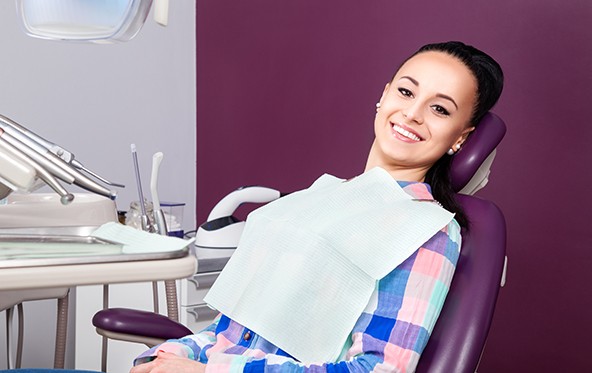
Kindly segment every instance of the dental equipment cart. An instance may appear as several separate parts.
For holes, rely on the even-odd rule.
[[[138,282],[147,282],[157,280],[167,280],[183,278],[193,275],[197,268],[195,257],[188,248],[176,251],[130,254],[114,251],[109,252],[104,255],[74,256],[68,251],[59,252],[56,248],[57,255],[47,258],[34,258],[20,259],[16,257],[9,259],[0,260],[0,291],[10,291],[57,288],[63,287],[67,288],[84,285],[127,283]],[[90,318],[85,322],[90,325]],[[55,358],[63,360],[63,356]],[[23,258],[28,255],[23,252]]]

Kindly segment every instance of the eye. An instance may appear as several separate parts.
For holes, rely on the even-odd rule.
[[[413,93],[409,90],[405,88],[398,88],[398,90],[403,96],[408,97],[413,97]]]
[[[443,107],[439,105],[433,105],[432,108],[437,114],[445,116],[449,116],[450,114],[450,112]]]

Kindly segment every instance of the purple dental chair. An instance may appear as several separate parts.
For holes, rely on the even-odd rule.
[[[496,114],[488,113],[452,161],[451,175],[458,198],[471,222],[470,232],[464,232],[461,253],[451,287],[438,321],[418,364],[416,373],[467,373],[476,371],[490,327],[500,286],[505,282],[505,268],[506,226],[503,214],[493,203],[470,195],[486,184],[491,164],[495,155],[495,149],[507,131],[504,123]],[[99,334],[117,339],[144,343],[150,346],[160,343],[167,339],[178,338],[195,332],[164,316],[150,312],[118,308],[103,310],[94,315],[93,322]]]

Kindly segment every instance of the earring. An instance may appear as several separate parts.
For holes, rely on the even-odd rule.
[[[378,102],[376,104],[376,111],[378,112],[381,106],[381,104],[382,103]]]
[[[455,146],[454,144],[454,148],[456,148],[456,151],[452,148],[450,148],[447,152],[447,154],[451,156],[455,154],[455,152],[459,150],[460,150],[461,146],[460,144],[456,144]]]

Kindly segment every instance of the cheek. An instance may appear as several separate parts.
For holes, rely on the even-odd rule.
[[[377,135],[379,131],[382,127],[384,127],[385,120],[384,115],[380,109],[376,114],[374,120],[373,129],[374,127],[374,134]]]
[[[462,134],[463,128],[456,126],[452,129],[448,126],[444,126],[440,128],[435,132],[433,132],[434,138],[437,138],[438,148],[448,148],[452,145],[459,139]]]

